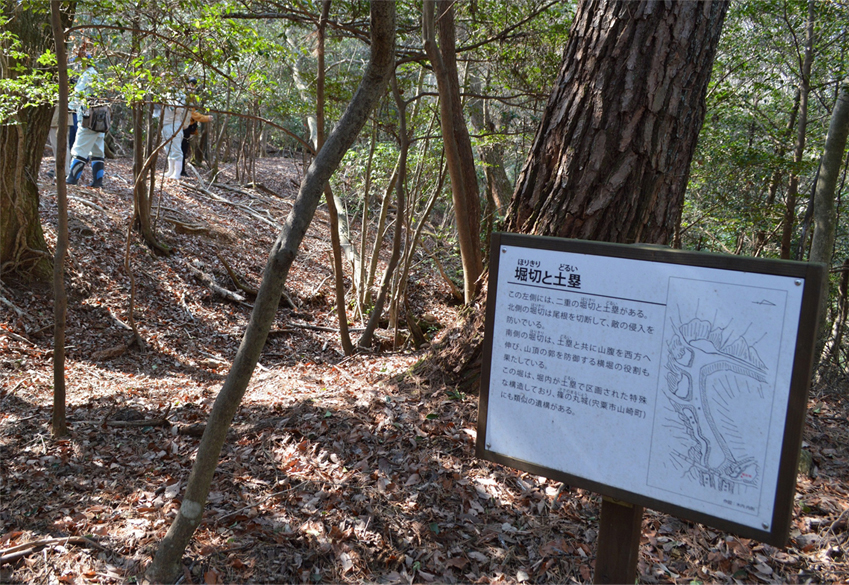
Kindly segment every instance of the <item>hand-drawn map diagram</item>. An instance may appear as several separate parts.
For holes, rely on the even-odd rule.
[[[647,485],[756,515],[765,483],[764,469],[777,467],[768,463],[769,443],[771,419],[774,410],[775,384],[787,294],[782,290],[670,277],[657,400],[655,408]],[[767,478],[766,485],[771,484],[774,478]]]
[[[477,444],[477,456],[614,498],[717,526],[778,545],[785,542],[790,527],[796,460],[801,444],[819,293],[827,274],[825,266],[516,235],[496,234],[493,239],[494,279],[489,290]]]

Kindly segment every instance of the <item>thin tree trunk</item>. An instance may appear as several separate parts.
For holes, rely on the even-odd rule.
[[[815,193],[818,180],[821,169],[818,167],[811,187],[811,191],[806,209],[800,225],[800,235],[797,243],[795,256],[793,254],[793,259],[800,261],[804,260],[806,251],[813,234],[811,230],[816,211],[815,202]]]
[[[513,190],[504,166],[504,152],[503,145],[497,141],[488,142],[484,141],[478,148],[483,166],[486,180],[487,198],[492,200],[495,208],[499,213],[503,212],[509,202]],[[488,104],[479,98],[470,103],[470,120],[476,133],[481,134],[495,133],[496,129],[495,124],[491,118]],[[480,82],[477,77],[473,77],[472,88],[473,93],[481,93]]]
[[[400,155],[399,161],[394,168],[383,197],[375,235],[375,239],[370,260],[368,273],[364,286],[366,292],[366,302],[368,302],[370,296],[368,292],[374,281],[376,274],[379,257],[379,253],[382,246],[382,242],[387,229],[386,220],[393,190],[395,190],[398,177],[398,170],[400,163]]]
[[[768,189],[768,194],[765,206],[765,214],[767,221],[772,215],[772,210],[781,180],[782,174],[781,169],[777,169],[772,172]],[[785,132],[785,139],[789,141],[792,135],[792,131],[795,126],[800,104],[800,92],[797,90],[794,102]],[[766,229],[762,229],[757,232],[753,255],[757,258],[767,243],[767,233]],[[786,151],[786,147],[783,142],[775,149],[776,159],[782,160]]]
[[[68,432],[66,417],[65,350],[67,306],[67,297],[64,282],[64,264],[68,248],[68,204],[65,180],[66,148],[57,146],[67,144],[68,78],[64,34],[61,16],[61,3],[57,0],[52,0],[50,4],[51,8],[51,23],[58,66],[59,94],[57,107],[59,112],[56,142],[55,163],[58,214],[57,239],[53,262],[54,312],[54,339],[53,368],[54,388],[52,422],[52,435],[57,438],[66,436]]]
[[[156,252],[162,254],[170,254],[170,249],[158,241],[151,221],[152,197],[145,178],[147,169],[155,165],[156,156],[145,165],[145,160],[152,150],[149,145],[146,150],[146,141],[142,139],[145,135],[143,124],[146,105],[140,102],[130,104],[132,108],[133,133],[133,177],[134,181],[133,188],[135,219],[138,223],[139,229],[146,243]],[[138,55],[142,54],[140,30],[139,19],[135,18],[132,41],[133,54]]]
[[[324,186],[324,194],[328,209],[335,281],[335,286],[337,313],[339,324],[340,342],[345,356],[353,354],[353,348],[348,328],[345,296],[344,273],[343,268],[339,226],[338,212],[335,198],[329,183]],[[316,114],[317,130],[315,147],[317,152],[321,150],[324,143],[325,113],[325,45],[326,25],[331,3],[330,0],[322,0],[322,10],[317,29],[317,69],[316,92]]]
[[[364,306],[369,300],[369,286],[365,284],[366,280],[366,265],[365,261],[367,252],[370,196],[372,176],[372,168],[377,139],[377,121],[373,118],[373,123],[371,139],[368,158],[365,171],[364,191],[363,200],[363,209],[361,223],[360,258],[362,259],[356,276],[355,285],[357,289],[357,304],[361,317],[364,313]]]
[[[372,2],[371,7],[371,55],[362,80],[346,111],[307,171],[292,209],[270,253],[261,285],[248,326],[230,371],[214,403],[177,516],[158,547],[153,561],[146,573],[151,580],[159,582],[172,581],[179,575],[181,559],[186,547],[200,522],[212,480],[229,427],[238,408],[265,343],[279,304],[288,272],[313,216],[327,182],[356,138],[385,89],[394,64],[395,6],[394,2]]]
[[[418,161],[413,181],[406,181],[408,186],[406,190],[407,211],[405,215],[405,238],[402,255],[400,261],[400,270],[396,270],[396,277],[393,282],[389,311],[390,319],[390,326],[395,332],[394,337],[393,348],[397,348],[399,344],[399,315],[409,307],[402,304],[403,300],[407,299],[408,277],[417,245],[417,238],[424,226],[443,185],[446,174],[446,168],[444,164],[439,174],[438,186],[433,192],[430,198],[424,198],[424,210],[421,215],[417,215],[417,200],[422,193],[423,173],[425,168],[429,166],[425,153],[429,152],[431,131],[438,117],[435,113],[424,133],[424,137],[419,146],[421,156],[417,157]],[[416,226],[416,230],[412,231],[412,226]],[[416,105],[421,101],[416,98]],[[414,115],[411,119],[416,119]]]
[[[396,187],[397,206],[392,250],[389,262],[371,314],[364,331],[357,343],[359,347],[366,348],[371,345],[374,332],[377,327],[389,289],[393,279],[394,272],[399,260],[401,253],[405,208],[406,168],[409,140],[406,123],[406,104],[403,100],[397,85],[397,77],[393,75],[392,80],[392,88],[399,117],[399,133],[400,149]]]
[[[835,193],[849,133],[849,80],[841,86],[832,114],[815,190],[814,201],[814,231],[809,260],[818,263],[822,263],[830,267],[834,248],[836,226]],[[824,285],[821,294],[818,322],[820,331],[815,356],[820,357],[826,341],[827,331],[827,308],[829,296],[829,287]]]
[[[814,0],[808,0],[808,15],[805,50],[801,71],[800,88],[799,87],[800,98],[799,121],[797,131],[797,138],[794,153],[794,169],[790,176],[786,197],[786,205],[784,217],[780,256],[783,259],[789,259],[791,254],[792,237],[795,223],[796,207],[799,180],[798,171],[798,166],[802,161],[805,148],[810,87],[810,76],[814,55],[814,44],[815,4]]]
[[[413,263],[416,250],[423,230],[428,221],[431,212],[439,195],[442,190],[446,174],[444,166],[440,172],[438,181],[420,216],[416,218],[416,229],[412,235],[408,234],[408,244],[403,257],[401,273],[399,279],[400,285],[393,298],[392,303],[396,314],[400,313],[401,301],[407,298],[408,280],[409,273]],[[412,222],[407,224],[412,225]]]
[[[451,183],[456,221],[457,235],[463,267],[465,303],[470,304],[474,301],[478,279],[483,270],[479,236],[480,230],[480,203],[471,145],[462,111],[456,60],[453,1],[449,0],[425,0],[423,6],[423,26],[424,48],[433,68],[438,87],[443,140]],[[436,42],[437,26],[439,33],[439,46]],[[439,10],[438,23],[435,14],[437,6]]]
[[[485,194],[486,204],[483,215],[483,243],[482,252],[484,264],[488,262],[487,254],[489,250],[492,230],[499,215],[503,213],[512,193],[512,186],[507,176],[504,164],[504,148],[498,141],[489,142],[484,138],[478,148],[483,168],[485,180]],[[486,135],[495,132],[495,126],[489,114],[489,108],[487,102],[477,98],[470,103],[470,118],[473,127],[478,134]],[[477,77],[473,77],[472,89],[473,93],[481,94],[480,83]]]
[[[837,302],[838,308],[837,315],[834,322],[830,336],[823,351],[824,356],[821,360],[819,371],[831,364],[839,367],[839,356],[847,320],[849,316],[849,257],[843,261],[838,290],[838,298]]]

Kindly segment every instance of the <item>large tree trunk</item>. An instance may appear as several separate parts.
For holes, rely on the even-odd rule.
[[[506,220],[507,231],[549,236],[620,242],[669,243],[680,220],[690,163],[705,113],[705,96],[720,33],[728,5],[725,1],[676,2],[584,0],[576,12],[562,66],[528,158],[520,174]],[[432,366],[452,382],[472,386],[479,376],[484,312],[479,309],[462,328],[449,333],[437,351]]]
[[[13,273],[20,276],[49,282],[52,274],[51,263],[39,218],[39,193],[36,181],[53,111],[53,104],[19,108],[11,122],[0,124],[0,274]],[[48,12],[27,10],[16,0],[0,0],[0,15],[11,19],[3,29],[15,35],[23,44],[19,50],[28,56],[20,61],[0,55],[0,79],[13,79],[18,77],[17,67],[23,67],[27,72],[36,67],[36,59],[46,51],[53,51],[53,39]],[[73,3],[63,3],[62,24],[66,29],[73,20]]]
[[[531,234],[619,242],[669,243],[680,219],[690,163],[705,114],[704,98],[728,2],[716,1],[676,2],[586,0],[577,11],[561,69],[529,157],[519,177],[507,221],[507,230]]]
[[[372,2],[371,7],[371,57],[359,87],[347,109],[306,173],[292,210],[270,253],[261,285],[248,326],[230,371],[216,399],[193,466],[179,512],[168,532],[158,546],[153,562],[146,572],[149,579],[159,582],[172,581],[179,575],[181,558],[189,541],[201,521],[203,510],[227,431],[238,408],[260,355],[276,313],[288,272],[322,195],[325,185],[362,128],[385,89],[394,65],[395,2]]]

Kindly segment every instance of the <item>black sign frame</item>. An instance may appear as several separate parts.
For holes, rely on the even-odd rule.
[[[660,246],[628,245],[493,232],[491,243],[488,297],[487,301],[476,449],[477,457],[596,492],[601,495],[671,514],[776,546],[785,546],[791,522],[797,471],[802,441],[813,362],[820,292],[826,281],[827,271],[824,265],[790,261],[784,261],[676,250]],[[495,318],[500,251],[502,246],[604,256],[617,258],[791,277],[805,279],[792,370],[773,510],[773,520],[769,530],[762,530],[641,494],[635,493],[492,451],[487,448],[487,425]]]

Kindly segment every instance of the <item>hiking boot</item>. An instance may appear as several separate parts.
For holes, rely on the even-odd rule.
[[[92,157],[91,165],[92,169],[93,180],[89,187],[96,188],[102,188],[102,183],[105,171],[105,166],[104,159],[99,157]]]

